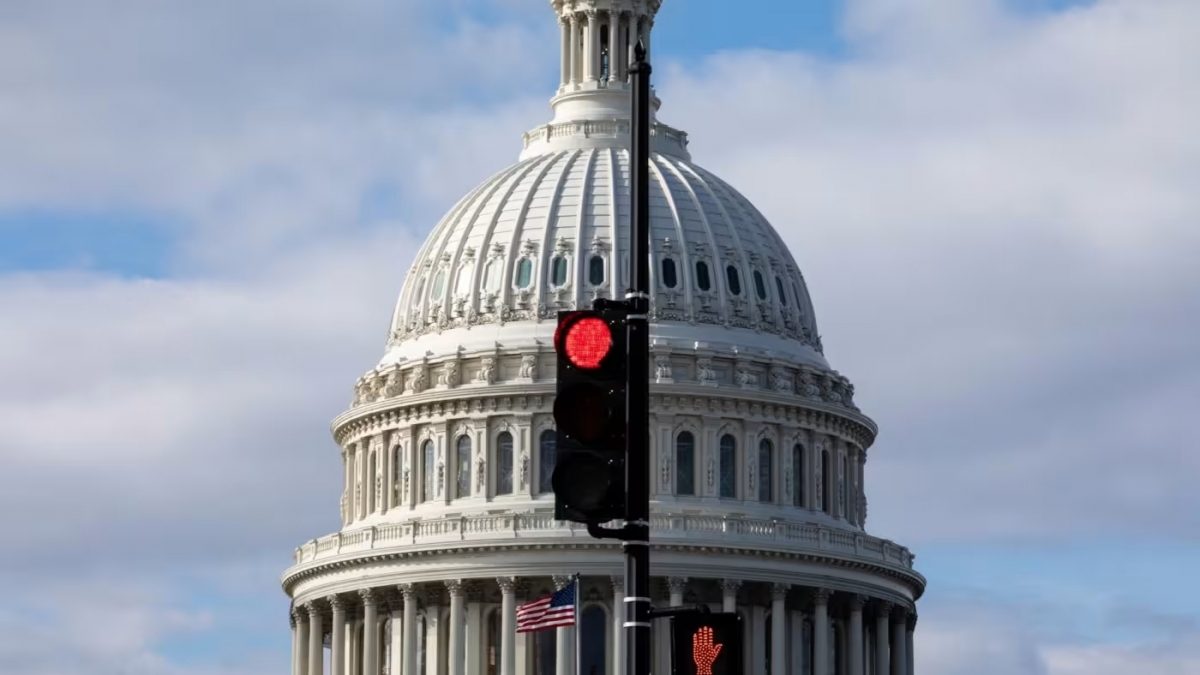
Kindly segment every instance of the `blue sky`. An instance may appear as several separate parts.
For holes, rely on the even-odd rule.
[[[345,407],[354,380],[375,363],[410,254],[458,196],[516,159],[521,132],[545,122],[557,65],[555,27],[543,1],[459,0],[442,4],[313,0],[179,4],[132,0],[120,15],[62,0],[17,0],[0,13],[0,205],[0,531],[0,586],[15,589],[0,605],[0,672],[25,675],[265,673],[287,667],[289,633],[278,579],[293,546],[336,529],[340,466],[327,422]],[[1190,574],[1200,563],[1200,467],[1189,422],[1200,393],[1200,360],[1191,344],[1200,324],[1196,176],[1200,168],[1198,77],[1177,65],[1199,60],[1200,6],[1189,0],[849,0],[842,2],[666,0],[655,30],[656,79],[664,120],[691,133],[693,156],[750,197],[788,241],[809,282],[830,359],[856,383],[860,402],[883,430],[868,466],[869,530],[912,547],[931,587],[922,603],[917,656],[926,674],[1200,673],[1200,590]],[[71,636],[100,616],[110,628],[105,640]]]

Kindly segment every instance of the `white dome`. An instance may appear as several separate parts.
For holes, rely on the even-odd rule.
[[[461,200],[432,232],[411,268],[392,321],[391,345],[385,364],[426,356],[447,344],[468,349],[481,343],[510,343],[550,337],[558,310],[590,307],[595,298],[621,298],[627,286],[630,197],[629,155],[622,135],[611,133],[600,140],[588,129],[597,122],[578,122],[569,130],[593,147],[555,149],[532,155],[490,178]],[[726,183],[675,152],[655,152],[650,177],[652,260],[652,335],[656,344],[726,343],[825,369],[812,306],[802,275],[779,235],[750,202]],[[571,138],[562,134],[556,140],[563,146]]]

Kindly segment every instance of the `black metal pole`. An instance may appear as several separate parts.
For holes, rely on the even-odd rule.
[[[632,224],[630,245],[631,289],[625,294],[629,310],[628,321],[627,443],[626,470],[625,605],[626,675],[649,675],[651,663],[651,615],[649,549],[649,336],[648,323],[649,301],[649,236],[650,84],[651,67],[647,61],[645,46],[638,42],[634,51],[634,61],[630,69],[632,90],[631,151],[631,169]]]

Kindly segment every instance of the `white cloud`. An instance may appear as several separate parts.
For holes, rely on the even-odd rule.
[[[962,3],[861,1],[849,6],[850,59],[838,63],[767,52],[718,55],[697,66],[672,68],[661,83],[664,119],[692,133],[694,157],[742,189],[785,235],[810,283],[830,358],[858,384],[860,404],[881,423],[882,433],[868,467],[873,529],[906,542],[1139,531],[1176,532],[1195,526],[1197,462],[1188,457],[1187,407],[1200,397],[1200,363],[1188,338],[1200,328],[1200,280],[1193,261],[1200,255],[1200,195],[1193,187],[1200,170],[1200,134],[1190,120],[1200,117],[1200,79],[1179,65],[1200,59],[1192,34],[1200,27],[1200,5],[1180,0],[1108,0],[1056,14],[1015,15],[999,2]]]

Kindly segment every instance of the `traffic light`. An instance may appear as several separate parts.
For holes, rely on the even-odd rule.
[[[742,641],[742,628],[740,618],[736,613],[724,613],[706,614],[696,613],[675,616],[672,620],[672,675],[740,675],[743,670]]]
[[[557,391],[554,406],[557,433],[556,462],[551,481],[555,496],[555,519],[598,524],[622,518],[625,512],[626,326],[624,313],[617,310],[560,312],[554,340],[557,357]]]

